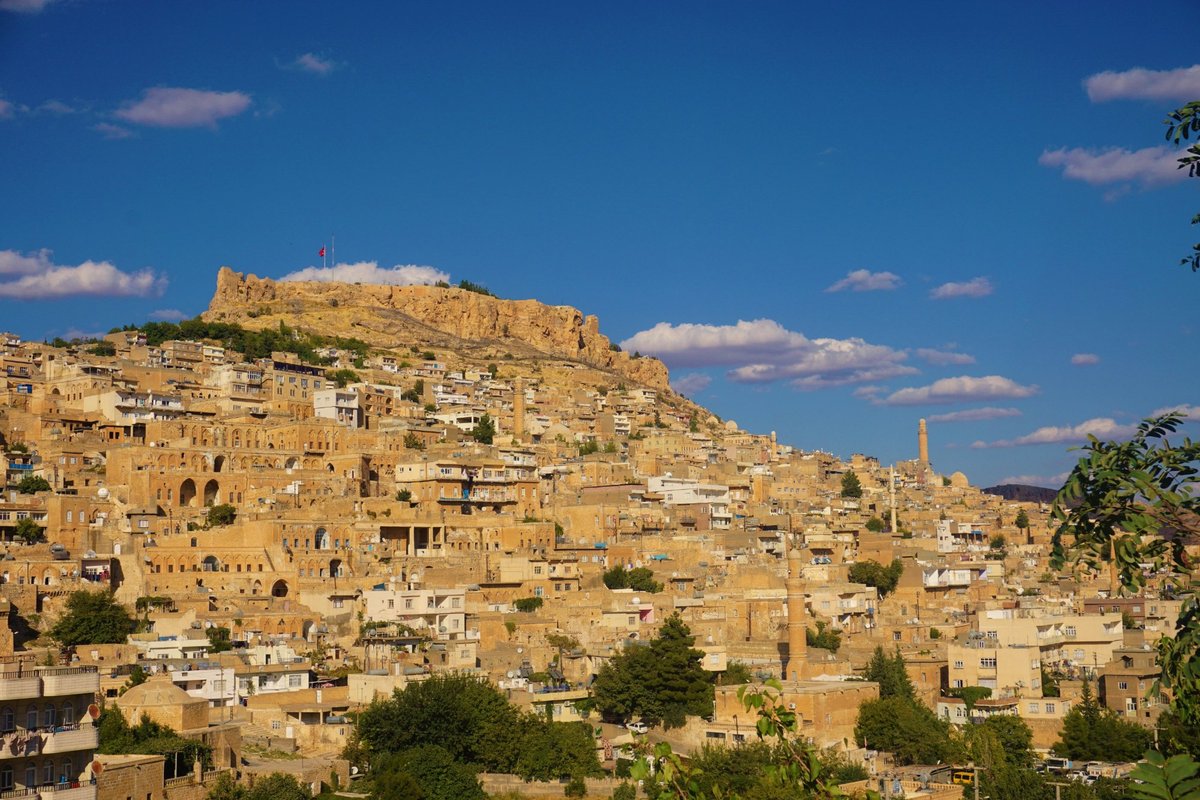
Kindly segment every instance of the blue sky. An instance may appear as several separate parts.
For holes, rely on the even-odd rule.
[[[885,462],[915,456],[916,419],[928,417],[935,468],[964,471],[979,486],[1018,476],[1050,485],[1074,460],[1068,449],[1087,431],[1112,436],[1159,408],[1200,405],[1195,355],[1200,277],[1176,265],[1193,240],[1200,184],[1177,175],[1159,123],[1167,111],[1200,94],[1192,37],[1200,12],[1193,2],[1063,4],[869,3],[135,3],[116,0],[0,0],[0,326],[30,338],[98,332],[124,323],[197,314],[207,305],[219,265],[277,278],[322,265],[316,251],[336,235],[338,275],[382,282],[469,278],[507,297],[573,305],[600,317],[603,331],[629,348],[662,355],[687,394],[724,417],[806,449],[871,453]]]

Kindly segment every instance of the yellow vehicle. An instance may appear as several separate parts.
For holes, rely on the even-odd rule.
[[[952,771],[952,783],[959,785],[970,786],[974,784],[974,772],[971,770],[964,770],[961,769]]]

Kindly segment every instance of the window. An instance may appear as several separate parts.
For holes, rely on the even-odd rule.
[[[405,602],[405,609],[413,609],[413,598],[406,598],[404,602]]]
[[[898,631],[893,631],[893,641],[901,641],[902,637],[902,632],[897,630]]]
[[[288,676],[288,682],[289,688],[300,688],[302,684],[302,676],[297,674]]]
[[[68,523],[73,522],[73,511],[69,509],[66,513],[66,520]]]
[[[271,720],[271,726],[272,730],[279,730],[282,726],[280,720]]]
[[[13,787],[13,771],[12,766],[7,764],[0,768],[0,790],[11,790]]]
[[[1073,637],[1077,635],[1077,632],[1075,626],[1066,626],[1065,630],[1065,634],[1070,637]]]
[[[38,728],[38,712],[36,708],[30,708],[27,712],[26,729],[33,730]]]
[[[52,762],[48,761],[43,765],[43,783],[48,784],[53,784],[54,780],[54,766]]]
[[[69,704],[65,704],[62,709],[62,720],[64,724],[69,725],[74,722],[74,713],[75,711],[73,706]]]
[[[395,605],[395,603],[394,599],[389,599],[387,602],[387,608],[390,609],[394,609]]]
[[[1039,713],[1039,703],[1029,703],[1029,712],[1034,714]]]
[[[1046,713],[1051,714],[1055,713],[1056,704],[1052,703],[1046,703],[1045,706]]]
[[[1118,689],[1123,690],[1128,690],[1128,681],[1118,681]]]
[[[997,661],[995,657],[984,657],[980,659],[980,664],[981,668],[988,669],[996,669]]]
[[[954,665],[955,669],[963,669],[964,667],[964,662],[961,660],[955,660]]]

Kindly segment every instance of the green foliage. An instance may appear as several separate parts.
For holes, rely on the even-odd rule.
[[[405,448],[408,449],[424,450],[425,446],[421,438],[411,431],[405,434],[403,442]]]
[[[222,772],[217,777],[206,796],[206,800],[243,800],[245,795],[245,788],[239,784],[230,772]]]
[[[1187,754],[1181,754],[1166,758],[1160,753],[1151,751],[1146,754],[1147,763],[1140,764],[1130,773],[1133,783],[1128,787],[1129,797],[1135,800],[1195,800],[1200,797],[1200,765]]]
[[[1150,572],[1169,572],[1176,591],[1186,591],[1193,570],[1183,547],[1188,535],[1196,533],[1200,499],[1193,490],[1200,469],[1200,445],[1189,438],[1173,442],[1168,439],[1184,423],[1181,413],[1169,413],[1143,421],[1129,442],[1103,442],[1091,436],[1082,455],[1056,498],[1051,513],[1057,524],[1053,539],[1052,566],[1061,570],[1069,559],[1102,574],[1113,561],[1124,591],[1140,593]],[[1172,708],[1184,725],[1200,728],[1200,606],[1193,592],[1183,600],[1174,636],[1161,636],[1157,645],[1161,675],[1151,692],[1158,695],[1167,686]]]
[[[861,498],[863,493],[861,483],[854,470],[849,470],[843,474],[841,481],[841,497],[846,498]]]
[[[337,388],[344,388],[351,383],[357,383],[361,380],[359,376],[355,371],[348,369],[340,369],[326,373],[326,378],[336,384]]]
[[[940,640],[943,635],[939,628],[931,627],[929,631],[929,636],[931,640]]]
[[[1161,714],[1157,722],[1159,750],[1165,756],[1170,756],[1186,752],[1194,757],[1200,756],[1200,729],[1183,725],[1175,712],[1169,710]]]
[[[906,669],[904,660],[897,647],[892,657],[887,655],[882,646],[876,646],[863,674],[865,680],[878,683],[880,687],[880,698],[885,699],[895,697],[915,701],[915,690]]]
[[[63,615],[50,631],[50,635],[63,645],[69,647],[85,644],[125,643],[128,635],[134,631],[135,621],[125,608],[114,600],[112,593],[78,590],[68,596]]]
[[[213,653],[225,652],[232,649],[231,632],[228,627],[220,626],[207,629],[210,646],[209,651]]]
[[[816,621],[816,631],[810,628],[806,628],[806,641],[808,646],[828,650],[833,653],[837,652],[841,644],[841,632],[828,627],[827,623],[823,621]]]
[[[45,529],[30,518],[18,520],[14,528],[13,537],[16,540],[28,544],[33,544],[46,541]]]
[[[564,789],[564,796],[569,797],[582,798],[586,796],[587,792],[587,787],[583,778],[577,776],[570,779]]]
[[[481,284],[477,284],[465,279],[459,281],[458,288],[471,292],[492,297],[496,297],[496,295]]]
[[[866,530],[877,533],[882,532],[885,528],[885,523],[878,517],[871,517],[865,525]]]
[[[618,444],[614,441],[610,441],[605,444],[603,448],[603,452],[607,454],[613,454],[619,452]]]
[[[156,347],[169,340],[204,340],[217,341],[225,348],[242,354],[248,360],[269,358],[274,351],[296,354],[304,363],[325,364],[330,360],[317,354],[318,349],[331,347],[350,352],[361,359],[369,354],[369,346],[366,342],[353,338],[334,337],[296,331],[281,322],[277,330],[252,331],[232,323],[208,322],[197,318],[178,323],[162,322],[149,322],[139,326],[126,326],[124,330],[141,330],[145,335],[149,346]]]
[[[720,674],[717,680],[718,685],[737,685],[750,683],[753,679],[753,675],[748,665],[743,662],[735,660],[727,661],[726,670]]]
[[[1127,721],[1108,709],[1099,705],[1090,689],[1090,683],[1084,680],[1082,699],[1073,706],[1064,718],[1060,739],[1052,748],[1055,754],[1076,760],[1133,761],[1138,759],[1151,744],[1152,736],[1150,732],[1135,723]]]
[[[599,445],[597,441],[593,440],[581,441],[578,447],[580,456],[584,456],[594,454],[599,451]]]
[[[990,768],[996,765],[989,762],[989,758],[1001,754],[1005,763],[1022,768],[1031,768],[1034,762],[1033,739],[1032,729],[1018,716],[1004,714],[989,716],[982,724],[970,726],[966,729],[969,735],[972,759],[978,764],[986,764]]]
[[[1200,101],[1193,101],[1170,113],[1164,123],[1167,127],[1166,139],[1177,146],[1194,134],[1200,138]],[[1190,144],[1184,155],[1178,158],[1178,168],[1187,168],[1190,177],[1200,176],[1200,143]],[[1200,244],[1195,244],[1191,254],[1181,259],[1181,264],[1190,266],[1193,272],[1200,270]],[[1200,214],[1192,217],[1192,224],[1200,224]]]
[[[756,717],[755,730],[760,741],[734,748],[706,747],[685,764],[666,742],[652,746],[642,744],[643,754],[631,770],[631,777],[644,783],[647,797],[657,800],[717,800],[730,797],[746,800],[783,800],[793,798],[840,798],[845,796],[837,784],[838,763],[825,760],[800,734],[799,718],[794,711],[785,710],[779,696],[781,685],[773,681],[768,685],[775,690],[747,691],[745,687],[739,690],[739,696],[748,711],[753,711]],[[878,798],[874,792],[868,792],[868,798]]]
[[[1006,538],[1001,534],[997,534],[990,538],[989,547],[992,550],[1003,550],[1006,546]]]
[[[617,565],[603,574],[603,581],[608,589],[623,589],[628,588],[638,592],[657,593],[663,590],[663,584],[653,579],[653,572],[649,568],[641,567],[628,570],[622,565]]]
[[[110,342],[105,341],[101,341],[87,348],[86,352],[92,355],[103,357],[112,357],[116,355],[116,346]]]
[[[593,695],[598,709],[605,718],[611,720],[626,720],[635,715],[649,723],[661,722],[667,728],[683,726],[687,716],[704,716],[712,713],[714,696],[713,687],[708,675],[701,666],[703,653],[693,648],[694,636],[676,613],[664,622],[656,638],[647,645],[632,643],[602,667],[593,684]]]
[[[610,800],[636,800],[637,796],[636,786],[626,783],[622,783],[614,790]]]
[[[406,489],[402,489],[397,492],[396,497],[397,502],[411,502],[412,498],[412,494],[411,490]]]
[[[401,397],[402,400],[413,403],[420,403],[424,390],[424,383],[423,379],[417,379],[411,388],[402,392]]]
[[[946,696],[958,698],[963,700],[968,714],[972,710],[977,702],[982,699],[990,698],[992,694],[992,689],[987,687],[979,686],[966,686],[947,689]]]
[[[1026,512],[1024,509],[1020,509],[1014,521],[1014,526],[1021,530],[1026,531],[1030,526],[1030,521]]]
[[[252,787],[245,791],[244,800],[311,800],[311,793],[292,775],[276,772],[265,776],[256,778]]]
[[[32,494],[40,492],[51,491],[53,486],[42,476],[29,475],[22,478],[17,484],[17,491],[22,494]]]
[[[231,504],[218,504],[209,508],[206,515],[206,521],[209,526],[223,526],[231,524],[236,519],[237,513],[237,507]]]
[[[896,587],[903,572],[903,562],[899,559],[895,559],[886,567],[870,559],[851,564],[848,572],[850,581],[875,587],[878,591],[881,598],[892,592]]]
[[[513,605],[517,611],[525,613],[531,613],[536,611],[541,608],[544,604],[543,598],[534,596],[536,597],[521,598],[513,601]]]
[[[444,748],[434,745],[425,745],[387,756],[379,760],[373,767],[373,785],[372,800],[408,800],[413,796],[411,787],[415,785],[418,791],[417,797],[427,800],[484,800],[485,795],[474,773],[469,767],[457,762]]]
[[[1060,696],[1059,681],[1061,677],[1060,673],[1050,671],[1043,665],[1040,670],[1041,674],[1041,678],[1042,692],[1044,697],[1056,698]]]
[[[470,433],[471,437],[477,442],[490,445],[496,433],[496,427],[494,422],[488,414],[484,413]]]
[[[899,765],[949,763],[961,759],[962,747],[951,738],[949,723],[938,719],[932,710],[909,697],[901,696],[890,696],[865,702],[861,705],[854,735],[860,746],[891,752]]]
[[[180,775],[189,773],[198,758],[205,767],[211,767],[211,748],[198,739],[185,739],[166,726],[151,721],[148,715],[143,715],[138,725],[131,727],[118,709],[110,707],[103,710],[98,723],[100,744],[96,752],[102,754],[154,754],[167,755],[166,769],[169,777],[175,777],[173,771],[177,760]]]

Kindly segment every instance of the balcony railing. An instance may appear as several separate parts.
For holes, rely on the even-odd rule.
[[[44,696],[62,696],[82,694],[93,694],[99,691],[99,674],[95,667],[51,667],[40,669],[42,681],[42,691]]]
[[[6,672],[0,674],[0,700],[34,699],[40,696],[41,690],[41,679],[36,673],[26,672]]]

